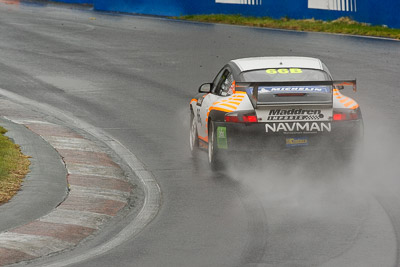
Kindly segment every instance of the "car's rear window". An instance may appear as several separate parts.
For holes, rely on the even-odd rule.
[[[267,69],[257,70],[242,72],[240,75],[240,80],[244,82],[274,82],[297,81],[325,81],[330,80],[329,76],[326,72],[319,70],[312,69],[290,68],[278,68],[274,69]]]

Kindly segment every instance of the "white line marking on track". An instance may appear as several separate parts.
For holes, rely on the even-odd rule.
[[[8,117],[4,116],[5,119],[12,121],[17,124],[41,124],[50,125],[54,125],[54,124],[49,122],[36,120],[23,119]]]

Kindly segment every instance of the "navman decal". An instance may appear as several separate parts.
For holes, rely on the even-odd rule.
[[[329,122],[323,123],[325,122],[296,122],[292,123],[268,123],[264,126],[266,126],[266,132],[269,133],[282,133],[280,132],[287,133],[285,132],[292,133],[306,133],[327,132],[331,132],[331,123]]]

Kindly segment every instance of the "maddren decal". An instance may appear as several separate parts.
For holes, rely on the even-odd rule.
[[[267,121],[279,121],[300,120],[300,121],[307,120],[322,120],[326,117],[325,116],[322,112],[322,110],[316,110],[318,109],[313,110],[295,109],[272,109],[268,111]]]
[[[269,109],[257,109],[256,112],[257,116],[261,122],[310,122],[314,121],[319,122],[326,121],[330,121],[332,117],[332,108],[321,108],[323,109],[315,108],[271,108]]]

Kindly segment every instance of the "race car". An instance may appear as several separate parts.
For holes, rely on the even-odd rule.
[[[190,102],[190,149],[194,155],[200,147],[208,151],[208,160],[212,169],[216,170],[223,166],[223,155],[244,151],[270,151],[324,149],[331,149],[351,152],[363,135],[363,121],[359,104],[353,99],[344,95],[339,91],[350,85],[356,92],[356,80],[335,81],[324,63],[317,58],[301,57],[256,57],[232,60],[225,65],[216,76],[212,83],[205,83],[200,86],[197,94]]]

